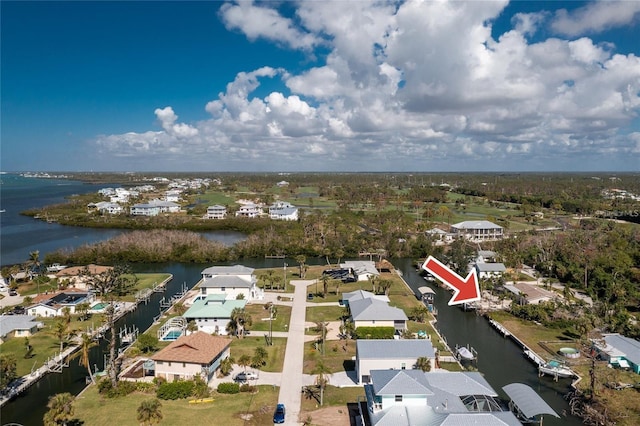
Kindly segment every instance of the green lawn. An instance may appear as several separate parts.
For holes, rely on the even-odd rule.
[[[285,338],[273,338],[273,346],[266,346],[265,337],[266,332],[261,332],[253,331],[254,335],[251,335],[242,339],[234,338],[231,344],[231,356],[237,361],[242,355],[246,354],[253,358],[255,348],[259,346],[264,347],[268,353],[268,358],[267,365],[260,368],[261,370],[271,372],[282,372],[287,339]]]
[[[235,203],[235,200],[231,197],[222,192],[207,192],[203,194],[198,195],[198,200],[203,201],[208,204],[212,205],[216,204],[224,206],[225,205],[229,205]]]
[[[213,391],[213,403],[189,404],[187,400],[161,401],[163,418],[160,425],[174,425],[179,426],[198,423],[203,424],[234,426],[260,425],[271,424],[273,412],[278,399],[279,389],[272,386],[259,386],[256,394],[243,393],[232,395],[219,394]],[[106,399],[97,393],[97,386],[91,386],[80,396],[75,400],[75,418],[87,425],[125,425],[138,426],[136,409],[143,400],[154,398],[155,395],[136,392],[125,397],[112,399]]]
[[[315,323],[322,321],[336,321],[340,320],[344,312],[345,308],[341,306],[319,306],[315,307],[306,307],[306,321]]]
[[[265,309],[265,304],[249,304],[245,306],[245,311],[251,315],[253,323],[249,328],[252,331],[269,331],[269,325],[270,321],[268,321],[270,314],[268,309]],[[272,326],[272,331],[287,331],[290,320],[291,312],[291,306],[275,305],[276,313]]]
[[[364,389],[361,387],[347,387],[341,388],[329,385],[325,387],[324,396],[324,406],[344,406],[346,411],[346,405],[349,403],[356,403],[359,395],[364,398]],[[315,398],[308,399],[303,396],[301,406],[301,419],[305,419],[309,413],[320,407],[318,402]]]
[[[355,369],[355,363],[351,358],[355,356],[356,340],[342,340],[338,341],[332,340],[325,342],[325,354],[321,355],[321,350],[315,348],[314,342],[309,342],[305,343],[303,374],[312,374],[316,368],[317,364],[321,361],[332,373]]]

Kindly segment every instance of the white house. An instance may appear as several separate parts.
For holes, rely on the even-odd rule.
[[[358,300],[349,300],[349,308],[352,320],[356,329],[359,327],[393,327],[397,333],[406,330],[408,318],[403,310],[392,306],[385,302],[371,298],[366,298]]]
[[[178,189],[172,189],[174,190],[169,190],[165,192],[165,201],[170,202],[172,202],[176,203],[180,201],[180,195],[181,197],[182,190]]]
[[[28,337],[32,335],[40,329],[44,327],[43,323],[39,321],[36,321],[36,317],[32,315],[0,315],[0,344],[4,342],[11,337]]]
[[[415,369],[418,358],[425,357],[430,360],[431,370],[435,369],[435,351],[430,340],[424,339],[402,339],[398,340],[386,339],[358,339],[356,342],[356,374],[358,379],[358,383],[370,383],[370,370],[384,370],[389,369],[396,370]]]
[[[486,220],[479,220],[477,221],[464,221],[451,225],[451,232],[458,237],[463,237],[470,240],[475,241],[491,240],[502,239],[504,235],[502,227]]]
[[[176,213],[180,211],[180,205],[174,202],[169,201],[157,200],[152,200],[148,203],[141,203],[133,205],[130,209],[130,214],[136,216],[134,215],[149,216],[155,216],[161,213]]]
[[[88,204],[88,208],[90,212],[93,210],[103,213],[111,214],[111,215],[124,213],[123,207],[119,204],[114,202],[109,202],[101,201],[103,202],[92,203]]]
[[[238,211],[236,211],[235,216],[238,217],[256,218],[262,215],[262,209],[257,205],[252,203],[248,204],[241,205]]]
[[[393,425],[409,426],[414,425],[484,425],[519,426],[523,424],[510,409],[503,406],[497,393],[479,372],[427,372],[405,369],[407,370],[371,370],[371,383],[364,385],[368,417],[372,426]],[[519,404],[528,417],[548,414],[560,418],[551,407],[529,387],[521,384],[513,391],[512,384],[504,387],[512,402]],[[522,387],[530,389],[525,398],[521,398]]]
[[[294,206],[287,202],[279,201],[270,206],[269,207],[269,215],[270,219],[277,220],[282,220],[293,221],[298,220],[298,208]]]
[[[390,301],[387,295],[377,295],[371,292],[365,290],[361,290],[357,290],[347,293],[343,293],[341,298],[340,303],[348,307],[351,301],[360,300],[370,298],[378,300],[382,302],[389,303]]]
[[[489,263],[479,262],[475,264],[475,268],[479,279],[487,279],[498,278],[502,277],[506,270],[505,264],[501,263]]]
[[[75,313],[77,305],[81,303],[91,303],[94,299],[94,294],[86,291],[80,291],[73,289],[68,289],[57,293],[37,295],[34,299],[34,303],[26,308],[27,314],[44,317],[52,317],[64,315],[65,308],[69,308],[71,314]]]
[[[167,381],[190,380],[198,376],[208,382],[212,377],[222,361],[230,356],[230,347],[231,341],[227,337],[215,336],[202,332],[197,332],[179,338],[151,357],[155,364],[155,377],[161,377]]]
[[[617,333],[611,333],[609,334],[603,334],[604,344],[601,342],[594,342],[595,347],[599,353],[610,365],[622,368],[627,368],[640,375],[640,342],[639,340],[623,336]]]
[[[207,208],[207,212],[205,216],[206,219],[223,219],[225,218],[227,214],[227,210],[225,206],[218,205],[214,205]]]
[[[226,294],[213,294],[205,296],[201,295],[196,297],[191,306],[182,316],[188,321],[194,321],[200,331],[210,334],[215,333],[221,335],[227,335],[226,328],[231,318],[232,311],[236,308],[243,309],[246,305],[246,300],[230,300],[226,299]]]
[[[202,278],[199,286],[201,295],[225,294],[225,298],[231,300],[235,300],[241,297],[246,301],[259,300],[264,298],[264,294],[262,290],[257,287],[257,279],[253,273],[255,269],[239,265],[232,266],[216,266],[207,268],[201,272]]]
[[[340,264],[341,268],[353,270],[354,275],[356,275],[359,281],[368,281],[370,277],[379,277],[380,273],[377,268],[374,261],[363,261],[359,260],[357,261],[346,261]]]

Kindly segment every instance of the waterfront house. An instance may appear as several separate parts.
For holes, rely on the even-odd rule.
[[[519,304],[538,304],[542,302],[551,301],[559,296],[555,293],[545,289],[540,286],[523,282],[512,282],[514,283],[505,284],[504,288],[515,295]]]
[[[60,284],[65,285],[69,287],[81,289],[87,289],[87,280],[88,276],[93,276],[106,273],[114,267],[90,264],[85,266],[77,266],[67,267],[57,272],[55,276]]]
[[[358,339],[356,342],[356,372],[358,383],[370,383],[370,371],[387,369],[396,370],[415,369],[418,358],[425,357],[429,359],[432,371],[435,367],[435,351],[430,340],[424,339],[402,339],[398,340],[382,339]]]
[[[254,218],[262,216],[262,209],[258,205],[251,203],[248,204],[245,204],[240,206],[239,210],[235,212],[235,216],[238,217]]]
[[[486,220],[480,220],[476,221],[464,221],[451,225],[451,232],[457,237],[463,237],[472,241],[478,241],[502,239],[504,235],[502,227]]]
[[[247,300],[230,300],[226,299],[226,294],[211,294],[209,295],[198,295],[190,307],[183,316],[188,321],[194,321],[200,331],[212,334],[227,335],[226,328],[231,318],[232,311],[236,308],[244,309]]]
[[[257,279],[254,274],[254,269],[240,265],[232,266],[215,266],[204,269],[201,273],[202,279],[199,286],[201,295],[225,294],[226,299],[232,300],[242,298],[248,302],[263,299],[264,295],[263,291],[257,287]]]
[[[371,292],[364,290],[356,290],[351,292],[343,293],[341,298],[340,303],[341,304],[348,307],[350,302],[351,301],[360,300],[370,298],[378,300],[382,302],[389,303],[389,298],[385,295],[377,295]]]
[[[270,206],[269,207],[269,215],[270,219],[275,220],[279,220],[294,221],[298,220],[298,208],[294,206],[287,202],[279,201]]]
[[[503,276],[506,271],[506,266],[502,263],[491,263],[479,262],[475,264],[475,268],[479,279],[490,279],[499,278]]]
[[[81,303],[92,303],[94,299],[93,293],[76,289],[69,289],[61,291],[47,294],[40,294],[34,297],[33,304],[26,308],[28,314],[43,317],[52,317],[64,315],[65,308],[69,308],[71,314],[75,314],[77,305]]]
[[[0,315],[0,344],[3,343],[12,337],[29,337],[35,333],[44,326],[42,322],[36,320],[36,316],[30,315]]]
[[[518,426],[522,424],[513,412],[503,408],[495,391],[479,372],[427,372],[406,369],[404,370],[371,370],[371,383],[364,385],[368,418],[372,426],[395,425],[400,426],[423,425],[485,425]]]
[[[140,203],[133,205],[130,209],[130,214],[134,216],[156,216],[161,213],[176,213],[180,211],[180,205],[176,203],[171,201],[157,200],[152,200],[147,203]]]
[[[407,324],[408,318],[403,310],[389,305],[388,303],[372,298],[366,298],[358,300],[349,300],[349,308],[351,319],[356,329],[359,327],[393,327],[396,333],[400,333],[407,329]]]
[[[205,217],[207,219],[223,219],[227,216],[227,211],[226,207],[219,205],[208,206],[207,211]]]
[[[358,281],[367,281],[371,278],[376,278],[380,276],[380,272],[378,270],[374,261],[346,261],[339,266],[344,269],[349,269],[353,271],[353,275],[357,277]]]
[[[91,203],[87,205],[89,213],[96,212],[103,214],[109,214],[114,215],[123,213],[124,211],[123,207],[119,204],[115,202],[111,202],[101,201],[103,202]]]
[[[636,339],[630,338],[617,333],[610,333],[608,334],[603,334],[603,341],[593,341],[594,347],[598,352],[600,357],[608,362],[610,366],[631,370],[640,375],[640,341]]]
[[[230,356],[230,348],[231,340],[225,337],[211,335],[204,332],[199,331],[189,335],[180,337],[151,357],[155,364],[154,375],[168,381],[185,380],[190,380],[198,376],[202,377],[206,382],[211,379],[222,361]]]

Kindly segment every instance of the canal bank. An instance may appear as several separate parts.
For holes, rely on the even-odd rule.
[[[571,379],[561,379],[556,382],[550,377],[539,377],[537,367],[524,356],[521,348],[512,339],[506,338],[490,325],[488,320],[472,311],[466,311],[456,306],[449,306],[448,303],[452,296],[450,292],[437,286],[432,286],[436,293],[434,306],[439,312],[435,326],[439,333],[446,338],[450,347],[470,345],[478,352],[477,365],[478,369],[501,397],[507,399],[501,387],[511,383],[523,383],[534,389],[562,418],[558,419],[547,416],[544,421],[545,425],[559,425],[575,426],[582,425],[581,419],[570,415],[570,408],[564,397],[570,390]],[[410,259],[396,259],[392,261],[396,269],[400,270],[404,281],[417,296],[418,288],[425,285],[425,280],[416,270],[414,262]]]

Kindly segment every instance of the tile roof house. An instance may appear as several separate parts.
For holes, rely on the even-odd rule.
[[[36,317],[32,315],[0,315],[0,344],[4,342],[11,337],[27,337],[32,335],[44,326],[42,322],[36,321]]]
[[[230,349],[231,340],[225,337],[215,336],[199,331],[179,338],[151,357],[155,364],[155,377],[162,377],[168,381],[183,380],[190,380],[197,376],[201,376],[206,381],[210,380],[222,361],[230,356]]]
[[[369,383],[370,379],[370,372],[373,370],[381,370],[385,369],[400,370],[411,369],[415,368],[416,362],[420,357],[427,357],[431,362],[431,369],[435,369],[435,351],[430,340],[424,339],[402,339],[398,340],[384,339],[358,339],[356,342],[356,374],[358,379],[358,383]]]
[[[419,370],[371,370],[371,384],[364,385],[367,405],[367,413],[372,426],[452,425],[518,426],[522,424],[513,412],[504,408],[498,399],[498,394],[478,372],[423,372]]]
[[[243,309],[246,305],[246,300],[227,300],[225,294],[213,294],[205,296],[201,295],[197,297],[189,308],[182,316],[188,321],[195,321],[199,331],[202,331],[210,334],[214,333],[222,335],[227,335],[226,328],[230,320],[233,309],[238,308]]]
[[[261,289],[257,287],[257,279],[253,273],[255,269],[239,265],[232,266],[215,266],[204,269],[201,273],[202,279],[199,285],[201,295],[221,294],[225,294],[227,299],[233,300],[243,296],[245,301],[259,300],[264,298],[264,293]]]

